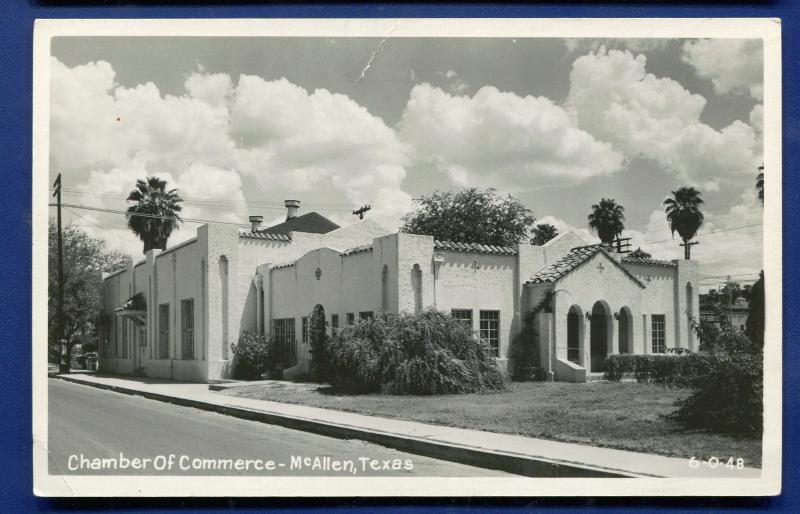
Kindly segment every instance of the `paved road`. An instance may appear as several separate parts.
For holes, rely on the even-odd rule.
[[[342,440],[241,419],[201,410],[98,389],[50,378],[49,383],[49,468],[51,474],[234,475],[375,476],[500,476],[504,473],[414,455],[355,440]],[[131,470],[132,458],[151,459],[146,470]],[[242,459],[249,470],[232,469],[235,459]],[[119,469],[128,460],[128,469]],[[105,470],[91,468],[105,465]],[[268,469],[270,460],[275,469]],[[116,462],[117,469],[109,469]]]

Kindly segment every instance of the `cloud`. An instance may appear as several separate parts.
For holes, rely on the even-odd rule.
[[[53,57],[51,81],[51,166],[69,177],[70,184],[82,191],[87,205],[125,209],[124,198],[137,179],[151,174],[165,178],[185,196],[184,217],[246,223],[247,206],[243,183],[249,177],[266,192],[278,186],[299,192],[325,188],[344,196],[354,204],[380,203],[383,218],[396,225],[412,198],[400,189],[411,151],[383,121],[346,96],[319,89],[310,93],[285,79],[268,81],[256,76],[241,75],[236,82],[229,75],[194,72],[186,77],[183,94],[166,95],[150,82],[128,87],[117,85],[113,67],[103,60],[69,68]],[[118,215],[96,215],[93,220],[104,226],[121,225]],[[194,230],[184,230],[171,243],[192,234]],[[131,243],[119,244],[129,251]]]
[[[659,78],[646,72],[646,57],[641,54],[635,57],[631,52],[601,49],[596,53],[588,54],[575,60],[570,76],[570,89],[567,101],[580,127],[599,139],[610,143],[630,158],[639,156],[652,159],[674,173],[683,181],[709,189],[716,189],[721,181],[740,181],[751,178],[760,154],[760,144],[752,127],[738,120],[719,131],[699,121],[707,100],[700,95],[693,94],[671,78]]]
[[[710,80],[718,94],[749,94],[753,99],[763,100],[763,46],[761,41],[757,39],[734,39],[720,38],[718,39],[704,39],[688,41],[683,46],[682,59],[694,68],[698,76]]]
[[[508,189],[535,187],[541,183],[576,183],[591,177],[613,173],[621,167],[624,158],[608,144],[598,141],[588,133],[578,128],[565,110],[545,97],[521,96],[488,86],[481,88],[473,97],[452,95],[428,84],[414,86],[398,127],[401,139],[412,146],[417,160],[431,162],[457,185],[491,185]]]
[[[602,47],[609,49],[618,49],[622,50],[627,49],[635,53],[648,52],[667,48],[673,40],[661,38],[566,38],[562,41],[569,52],[576,53],[596,52]]]

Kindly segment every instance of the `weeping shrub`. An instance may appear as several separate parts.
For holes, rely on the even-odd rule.
[[[328,337],[326,332],[327,324],[324,309],[319,303],[314,308],[310,317],[309,324],[309,335],[310,352],[312,357],[310,369],[310,379],[317,382],[324,382],[328,380],[328,358],[326,352],[326,347],[328,343]]]
[[[377,313],[374,319],[361,321],[355,325],[346,327],[328,343],[326,354],[329,360],[329,381],[337,392],[355,393],[415,394],[420,395],[464,393],[504,389],[505,379],[487,345],[475,339],[462,323],[441,312],[430,310],[415,315],[405,314],[399,316],[384,312]]]
[[[291,354],[291,348],[288,343],[266,336],[244,331],[241,335],[237,345],[230,344],[233,355],[233,360],[231,377],[238,380],[259,380],[274,372],[281,376],[282,370],[294,365],[294,360]]]
[[[539,364],[539,339],[538,330],[536,330],[534,321],[536,313],[532,311],[526,317],[523,323],[523,329],[513,339],[510,346],[510,357],[512,362],[511,371],[511,379],[514,381],[536,381],[545,379],[545,373],[543,368]]]

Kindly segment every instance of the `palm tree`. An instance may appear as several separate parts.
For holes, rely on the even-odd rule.
[[[539,246],[543,245],[560,234],[559,233],[556,227],[550,224],[544,223],[540,223],[535,226],[532,231],[532,235],[531,244]]]
[[[764,165],[758,167],[759,171],[757,176],[756,185],[756,189],[758,198],[761,202],[763,207],[764,203]]]
[[[592,211],[588,216],[588,224],[591,230],[597,233],[602,243],[610,245],[616,237],[620,235],[624,229],[624,207],[616,203],[614,199],[610,199],[602,198],[599,204],[595,204],[591,206]]]
[[[183,209],[180,204],[183,200],[178,194],[176,189],[166,190],[166,181],[154,176],[144,180],[138,179],[135,188],[129,194],[127,201],[136,203],[128,207],[126,215],[128,222],[128,226],[144,243],[144,254],[151,249],[166,249],[167,241],[172,231],[178,228],[178,222],[182,221],[178,214]]]
[[[690,250],[691,246],[688,242],[695,237],[704,220],[704,214],[699,210],[704,201],[700,197],[701,193],[692,187],[682,187],[672,192],[673,197],[665,199],[663,203],[672,234],[677,231],[683,241],[683,245],[685,249],[685,259],[690,259]]]

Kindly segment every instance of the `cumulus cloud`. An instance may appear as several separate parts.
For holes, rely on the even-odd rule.
[[[591,52],[596,52],[602,47],[609,49],[627,49],[635,53],[648,52],[667,48],[672,40],[661,38],[566,38],[562,41],[569,52],[578,52],[582,53]]]
[[[400,189],[408,160],[409,148],[397,138],[396,132],[348,97],[321,89],[309,92],[284,79],[267,82],[259,77],[243,75],[234,80],[228,75],[194,72],[186,77],[183,94],[166,95],[150,82],[128,87],[117,85],[112,65],[102,61],[69,68],[53,57],[51,89],[51,165],[69,176],[73,186],[83,191],[85,205],[125,209],[124,198],[137,179],[151,174],[165,178],[187,198],[183,216],[246,223],[247,209],[243,187],[244,177],[251,177],[265,192],[277,185],[301,192],[313,188],[328,188],[344,195],[354,203],[383,202],[382,216],[396,225],[412,199]],[[174,243],[193,234],[194,230],[185,230],[170,241]],[[91,221],[106,226],[113,222],[95,214]],[[129,241],[119,246],[129,251],[132,245]]]
[[[570,88],[568,103],[581,128],[599,139],[610,143],[629,157],[641,156],[653,159],[674,173],[684,181],[710,189],[716,189],[722,180],[739,180],[751,177],[760,153],[760,144],[752,127],[738,120],[719,131],[699,121],[707,101],[701,96],[690,92],[677,82],[668,78],[660,78],[646,72],[646,57],[641,54],[634,56],[630,51],[602,50],[575,59],[570,76]]]
[[[488,86],[481,88],[473,97],[453,95],[429,84],[414,86],[399,125],[400,137],[413,146],[415,158],[432,162],[457,185],[493,185],[509,189],[536,187],[537,183],[576,183],[591,177],[613,173],[621,167],[624,157],[608,144],[597,140],[588,133],[578,128],[564,109],[545,97],[520,96]]]
[[[687,41],[683,46],[682,59],[694,68],[698,76],[710,80],[716,92],[722,94],[740,93],[749,94],[753,99],[763,100],[763,46],[761,41],[757,39],[736,39],[719,38]]]

